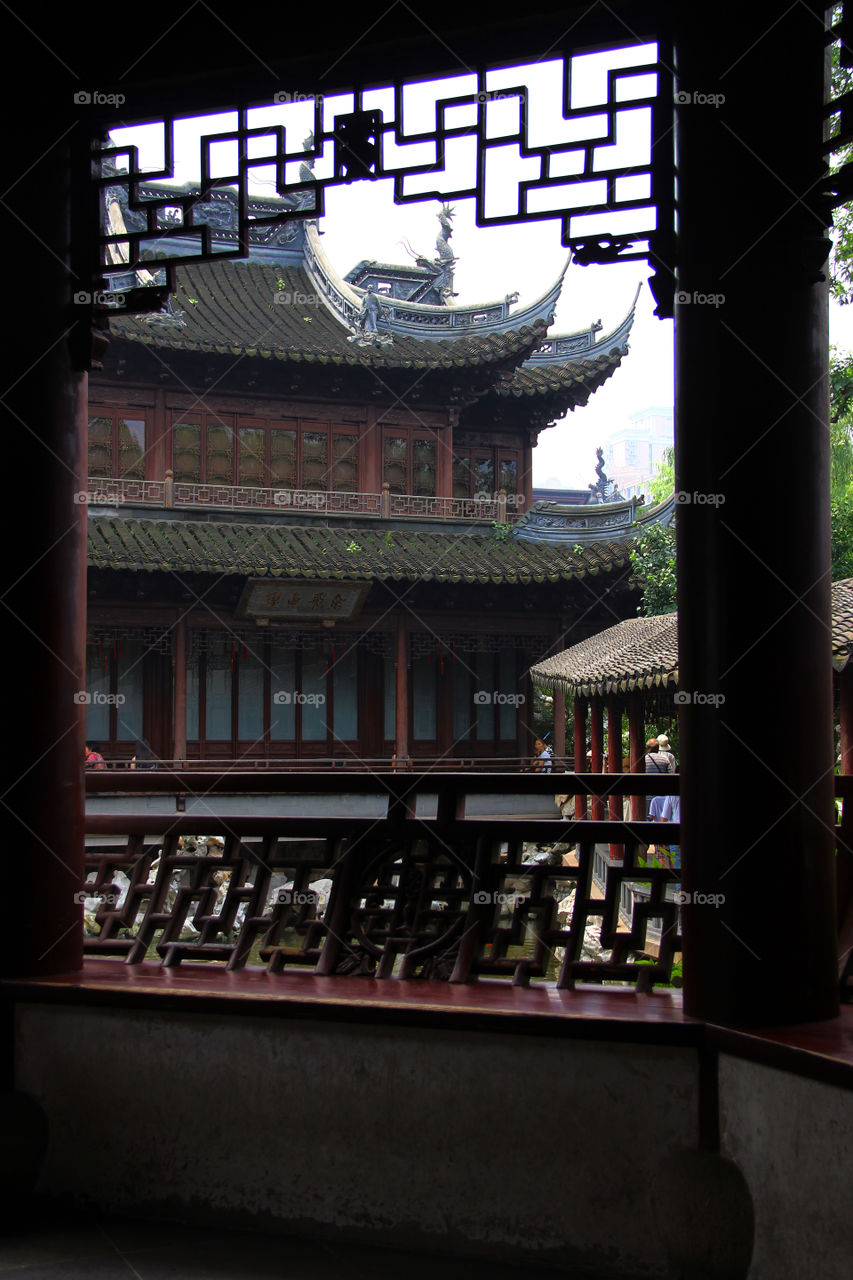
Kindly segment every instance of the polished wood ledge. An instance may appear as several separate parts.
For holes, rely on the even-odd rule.
[[[1,981],[0,992],[8,1003],[47,1003],[182,1011],[234,1016],[255,1016],[447,1029],[690,1047],[731,1055],[853,1090],[853,1006],[843,1006],[839,1018],[796,1026],[731,1029],[708,1024],[684,1015],[680,991],[660,990],[645,994],[610,987],[580,986],[572,991],[558,991],[551,985],[533,983],[524,989],[492,978],[458,986],[436,981],[407,981],[315,976],[303,973],[271,974],[260,968],[229,973],[207,964],[185,963],[169,969],[153,964],[127,966],[117,961],[89,959],[79,971],[39,978]]]
[[[176,1009],[241,1015],[438,1026],[456,1029],[691,1044],[696,1044],[703,1027],[682,1013],[680,992],[669,990],[643,994],[596,986],[561,992],[546,983],[514,988],[508,981],[486,979],[466,984],[413,980],[404,981],[353,977],[320,977],[298,972],[275,975],[256,967],[228,973],[221,967],[189,962],[170,968],[144,963],[132,966],[109,960],[87,959],[82,970],[60,975],[0,982],[0,992],[15,1001]]]

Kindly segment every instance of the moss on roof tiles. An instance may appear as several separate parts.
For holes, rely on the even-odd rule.
[[[677,688],[679,675],[677,631],[677,613],[629,619],[594,635],[530,668],[533,679],[548,688],[561,688],[572,696],[588,697],[635,689]],[[853,658],[853,578],[832,583],[832,663],[835,670],[842,670]]]
[[[254,524],[94,516],[89,519],[88,563],[94,568],[136,572],[176,571],[298,578],[409,580],[489,584],[558,582],[609,571],[629,564],[629,543],[591,543],[579,550],[499,538],[477,526],[461,531],[425,531],[384,527],[374,530],[290,524]]]
[[[436,340],[396,334],[391,345],[353,347],[350,332],[317,292],[317,287],[305,268],[284,268],[266,263],[226,261],[177,267],[175,305],[183,314],[182,326],[150,325],[144,318],[112,317],[110,330],[116,338],[154,347],[193,352],[256,356],[283,361],[424,369],[449,369],[492,364],[516,356],[523,361],[541,342],[547,327],[544,321],[512,328],[498,334],[459,329],[450,337]],[[316,299],[304,304],[291,301],[278,305],[278,296]]]

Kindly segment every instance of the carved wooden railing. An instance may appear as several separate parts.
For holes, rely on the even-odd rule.
[[[511,523],[524,513],[523,495],[498,493],[462,498],[391,493],[386,487],[381,493],[310,490],[243,485],[176,481],[169,470],[164,480],[154,481],[89,477],[87,490],[77,495],[79,502],[94,506],[149,506],[180,509],[216,509],[232,511],[265,511],[285,514],[390,518],[412,518]]]
[[[185,960],[215,962],[230,970],[261,964],[269,970],[463,982],[481,977],[504,978],[519,986],[541,977],[568,989],[579,981],[620,981],[643,989],[668,981],[681,944],[674,872],[640,864],[641,853],[662,829],[651,823],[566,821],[553,803],[553,794],[676,791],[679,779],[620,775],[519,775],[509,787],[505,773],[353,773],[344,781],[335,773],[248,774],[126,773],[98,771],[88,774],[86,884],[82,887],[87,955],[176,965]],[[609,865],[604,896],[593,885],[595,848],[618,838],[623,856]],[[648,900],[636,906],[629,926],[619,917],[624,885],[647,886]],[[648,923],[661,922],[653,962],[645,953]],[[135,800],[133,813],[102,811],[108,799],[125,806]]]
[[[87,774],[86,883],[81,887],[87,955],[174,966],[185,960],[211,962],[228,970],[264,964],[268,971],[466,982],[482,977],[507,979],[522,987],[535,977],[568,989],[581,982],[620,982],[641,991],[668,982],[681,949],[679,873],[644,863],[647,845],[662,838],[677,845],[680,825],[618,820],[566,820],[553,796],[586,796],[603,813],[626,797],[678,793],[678,775],[522,774],[509,784],[505,773],[370,772],[336,773],[195,773],[97,771]],[[840,982],[846,999],[853,993],[853,777],[835,779],[844,817],[836,825]],[[704,894],[701,909],[717,909],[712,894]]]
[[[518,774],[526,770],[532,760],[530,756],[443,756],[370,757],[353,754],[307,758],[303,756],[255,756],[246,753],[239,755],[192,757],[166,759],[158,757],[154,762],[155,769],[173,773],[188,772],[225,773],[324,772],[328,771],[363,772],[447,772],[469,770]],[[105,770],[125,773],[131,769],[133,742],[127,742],[127,756],[121,758],[105,757]],[[555,769],[565,772],[569,761],[557,758],[552,761]]]

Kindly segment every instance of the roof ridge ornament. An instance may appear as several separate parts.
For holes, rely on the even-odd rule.
[[[600,505],[605,503],[622,502],[627,501],[619,491],[616,481],[607,477],[604,468],[604,451],[600,445],[596,451],[597,461],[595,471],[598,478],[596,482],[589,484],[590,496],[590,503]]]
[[[375,292],[373,284],[369,284],[361,302],[361,306],[357,318],[357,330],[346,339],[363,347],[375,345],[389,346],[393,344],[393,336],[389,330],[384,306],[379,296]]]

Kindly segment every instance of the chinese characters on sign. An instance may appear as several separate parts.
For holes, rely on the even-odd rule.
[[[370,582],[335,583],[312,581],[279,583],[265,579],[250,579],[246,585],[238,611],[242,616],[299,620],[352,619],[357,615],[370,588]]]

